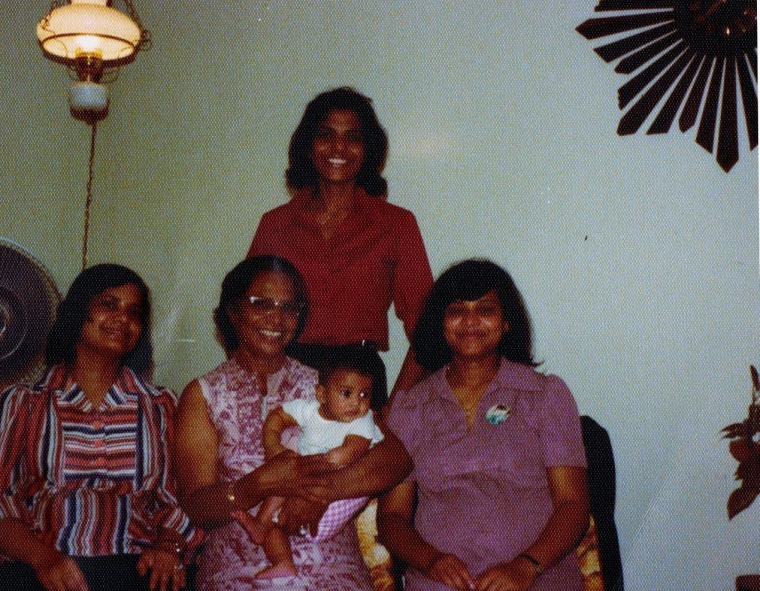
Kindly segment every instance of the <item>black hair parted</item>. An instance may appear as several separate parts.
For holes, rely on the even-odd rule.
[[[322,386],[326,386],[332,375],[339,370],[354,372],[372,378],[372,387],[371,408],[376,410],[381,408],[387,400],[387,386],[386,369],[381,357],[374,347],[355,345],[347,345],[345,346],[331,347],[317,368],[319,372],[319,382]]]
[[[318,175],[312,160],[311,153],[314,139],[320,126],[331,111],[348,110],[356,114],[360,122],[364,147],[364,159],[356,179],[356,184],[364,189],[368,194],[376,196],[385,196],[387,192],[387,181],[381,176],[387,158],[388,144],[387,134],[381,125],[373,108],[371,99],[350,87],[340,87],[319,94],[308,104],[300,122],[291,138],[289,149],[289,166],[285,174],[287,186],[292,191],[306,187],[316,187],[318,183]]]
[[[436,280],[428,296],[425,306],[416,326],[412,339],[412,345],[417,362],[429,371],[436,371],[450,362],[452,354],[444,335],[443,324],[446,308],[455,301],[475,301],[493,290],[496,294],[501,306],[503,318],[508,324],[508,329],[503,336],[498,347],[499,354],[512,361],[533,367],[539,364],[533,360],[531,322],[522,297],[510,274],[498,265],[486,259],[468,259],[450,267]]]
[[[142,294],[141,329],[140,336],[133,350],[124,357],[121,364],[130,368],[142,377],[147,378],[153,368],[153,353],[150,330],[151,314],[150,291],[144,281],[135,271],[119,264],[105,263],[92,266],[82,271],[74,280],[65,297],[58,306],[56,318],[48,336],[46,352],[46,364],[73,363],[77,354],[77,342],[80,336],[82,327],[89,314],[90,305],[94,298],[106,290],[133,283]]]

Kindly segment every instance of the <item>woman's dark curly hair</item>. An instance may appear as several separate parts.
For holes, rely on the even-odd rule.
[[[479,299],[491,291],[495,291],[501,305],[503,318],[508,324],[508,329],[503,336],[498,347],[499,354],[508,359],[532,367],[538,365],[533,359],[531,325],[529,316],[521,295],[510,275],[495,263],[482,259],[469,259],[454,265],[447,270],[435,281],[413,335],[412,344],[417,362],[429,371],[436,371],[450,362],[452,354],[444,335],[443,324],[446,307],[456,301],[473,301]]]
[[[318,183],[318,175],[312,160],[311,153],[314,139],[320,126],[331,111],[348,109],[356,114],[360,122],[364,148],[364,159],[355,182],[370,195],[383,196],[387,193],[387,182],[381,175],[384,168],[388,149],[387,135],[376,115],[370,98],[349,87],[341,87],[317,95],[307,106],[300,122],[292,136],[289,148],[289,167],[285,174],[287,186],[292,191],[306,187],[316,187]]]
[[[137,286],[143,300],[140,318],[142,331],[133,350],[123,358],[122,365],[130,368],[142,377],[147,377],[153,367],[152,347],[150,330],[151,312],[150,291],[141,277],[131,269],[117,264],[99,264],[83,270],[74,280],[66,296],[58,306],[56,318],[48,337],[46,352],[46,361],[48,365],[74,362],[77,354],[76,347],[84,322],[88,319],[91,302],[105,290],[131,284]]]
[[[242,301],[250,285],[259,275],[269,272],[281,273],[287,276],[291,283],[295,300],[303,305],[303,310],[299,317],[293,340],[299,336],[305,326],[308,310],[308,299],[307,290],[302,276],[291,262],[281,257],[270,255],[249,257],[236,265],[225,277],[222,284],[219,303],[214,312],[214,320],[225,351],[229,354],[235,351],[239,346],[239,339],[230,315],[230,310]]]

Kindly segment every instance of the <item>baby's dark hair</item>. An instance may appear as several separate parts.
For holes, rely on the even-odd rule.
[[[386,368],[380,356],[374,348],[359,346],[344,346],[333,348],[320,365],[319,370],[319,384],[325,387],[333,374],[340,370],[353,372],[372,378],[372,385],[371,408],[377,410],[381,408],[387,400],[387,389]]]

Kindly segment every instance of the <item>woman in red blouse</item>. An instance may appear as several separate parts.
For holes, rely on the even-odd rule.
[[[61,305],[47,344],[48,373],[36,384],[13,386],[0,395],[0,589],[60,591],[134,591],[152,589],[175,591],[185,586],[183,555],[201,539],[176,501],[169,463],[176,398],[171,391],[157,388],[143,380],[152,367],[149,290],[141,278],[128,268],[106,263],[84,270],[75,280]]]
[[[432,282],[432,274],[418,225],[412,212],[386,202],[387,183],[381,175],[387,155],[387,137],[376,116],[369,98],[345,86],[323,93],[310,102],[291,140],[286,181],[293,198],[287,203],[263,215],[247,255],[270,254],[280,256],[292,262],[304,278],[309,292],[309,317],[303,333],[288,349],[288,354],[309,365],[316,366],[328,347],[351,345],[368,345],[383,351],[388,350],[388,312],[392,303],[407,335],[411,335]],[[408,353],[393,390],[407,389],[422,377],[422,370]]]

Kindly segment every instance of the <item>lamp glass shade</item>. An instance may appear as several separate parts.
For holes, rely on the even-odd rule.
[[[63,61],[73,60],[82,55],[95,55],[101,58],[106,66],[110,62],[127,62],[132,57],[140,40],[141,32],[137,24],[127,15],[108,6],[84,2],[78,2],[56,8],[37,24],[37,36],[43,50],[49,57]]]

